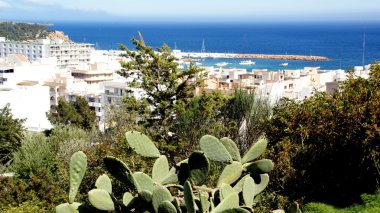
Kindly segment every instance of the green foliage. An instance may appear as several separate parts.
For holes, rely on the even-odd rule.
[[[157,48],[157,52],[151,47],[145,45],[143,42],[133,39],[133,42],[136,47],[136,51],[131,51],[121,44],[121,49],[126,51],[125,56],[132,60],[128,62],[122,62],[123,69],[120,74],[126,77],[138,75],[140,80],[135,80],[129,85],[141,89],[145,92],[145,96],[142,101],[146,101],[153,108],[148,116],[147,125],[153,138],[158,140],[164,138],[166,142],[170,142],[169,137],[169,130],[177,113],[177,106],[187,103],[189,98],[193,97],[194,89],[201,83],[200,76],[201,69],[192,65],[186,70],[182,70],[178,68],[178,63],[175,62],[176,59],[167,45]]]
[[[16,174],[18,176],[27,178],[33,176],[42,174],[47,171],[52,176],[56,166],[55,153],[53,144],[48,141],[44,135],[37,133],[30,133],[22,140],[22,144],[19,150],[14,153],[14,161],[12,165],[13,170]]]
[[[307,203],[303,209],[305,213],[327,213],[331,212],[342,213],[354,213],[358,212],[367,213],[375,213],[380,212],[380,192],[377,192],[377,193],[373,195],[369,195],[365,194],[361,196],[362,198],[363,204],[359,205],[356,205],[342,209],[340,209],[330,205],[321,203]]]
[[[21,140],[23,139],[24,129],[23,125],[24,121],[23,119],[17,119],[13,118],[9,104],[0,109],[0,166],[3,165],[8,164],[12,158],[12,153],[18,150],[21,145]]]
[[[188,104],[184,104],[178,107],[177,116],[170,130],[174,133],[174,138],[180,142],[178,151],[186,153],[195,149],[197,145],[197,141],[204,135],[213,135],[219,137],[226,135],[229,129],[230,125],[225,125],[225,122],[223,108],[229,101],[230,97],[222,94],[221,92],[216,91],[211,93],[203,93],[190,99]]]
[[[5,22],[1,22],[0,25],[0,37],[5,37],[9,40],[20,41],[29,40],[33,40],[41,38],[45,38],[53,31],[49,29],[44,26],[36,24],[21,23]]]
[[[343,207],[359,201],[362,193],[373,193],[380,181],[380,148],[379,144],[380,138],[380,86],[379,82],[380,64],[376,63],[371,66],[371,74],[369,79],[357,78],[352,77],[342,84],[339,91],[331,95],[324,93],[319,93],[301,102],[283,99],[273,110],[273,116],[268,123],[267,131],[271,149],[267,157],[275,159],[275,168],[270,188],[281,195],[288,196],[293,200],[305,199],[306,202],[311,201],[325,202]]]
[[[56,185],[54,180],[47,174],[41,177],[33,176],[26,180],[22,180],[14,178],[6,178],[0,177],[0,212],[6,211],[11,212],[18,212],[16,211],[24,212],[31,209],[39,209],[39,211],[29,211],[32,212],[37,212],[52,211],[58,203],[65,201],[65,193],[59,185]]]
[[[86,98],[80,96],[76,96],[74,101],[67,101],[63,98],[59,99],[57,108],[55,110],[51,110],[47,115],[50,122],[56,125],[58,124],[65,125],[72,125],[88,130],[90,130],[96,126],[96,115],[95,111],[91,109]]]
[[[8,208],[1,212],[6,213],[22,213],[39,212],[47,212],[47,210],[37,204],[30,201],[27,201],[22,203],[17,206],[11,207]]]
[[[206,154],[202,152],[196,151],[187,159],[180,162],[175,165],[176,169],[168,171],[169,167],[167,159],[163,156],[159,156],[154,164],[153,173],[153,179],[148,175],[142,172],[134,172],[133,174],[126,164],[117,158],[109,157],[104,158],[105,165],[111,175],[128,186],[131,192],[125,192],[120,202],[113,193],[110,179],[105,175],[100,176],[95,183],[96,188],[88,192],[89,200],[93,209],[122,212],[136,211],[141,212],[147,211],[152,212],[212,212],[216,213],[223,212],[251,212],[255,196],[262,192],[268,184],[269,178],[268,174],[252,173],[240,162],[235,161],[224,169],[225,176],[230,180],[227,184],[223,182],[216,188],[210,188],[205,185],[200,186],[207,178],[210,168],[210,164]],[[126,132],[127,143],[135,147],[138,142],[140,147],[134,149],[136,152],[148,157],[146,150],[153,149],[154,143],[146,136],[137,132]],[[70,202],[57,206],[57,212],[68,212],[72,209],[77,210],[81,213],[81,208],[86,204],[74,203],[74,199],[76,192],[72,193],[70,189]],[[85,159],[83,153],[79,152],[74,154],[71,161],[70,165],[77,165]],[[70,169],[71,182],[77,178],[77,174],[84,174],[83,169],[75,169]],[[230,173],[234,173],[233,169],[229,169],[229,166],[237,164],[241,170],[234,178],[233,180],[229,177]],[[259,141],[249,153],[262,153],[262,147]],[[203,142],[209,138],[212,142],[216,142],[226,149],[219,140],[211,136],[205,136]],[[236,190],[231,186],[235,181],[237,186],[241,183],[240,190]],[[243,201],[246,204],[245,209],[238,207]],[[178,178],[168,178],[172,181],[161,181],[169,179],[166,177],[177,176],[178,173]],[[77,189],[78,185],[74,183],[74,188]],[[251,176],[258,178],[257,182]],[[229,144],[232,145],[233,141],[229,141]],[[245,176],[241,178],[243,171]],[[164,172],[170,173],[165,176]],[[79,156],[82,160],[78,161]],[[259,164],[257,162],[248,162]],[[230,153],[226,150],[227,155]],[[239,196],[242,191],[243,195]],[[253,160],[252,156],[249,160]],[[80,183],[80,180],[75,182]]]
[[[241,89],[237,89],[234,94],[228,102],[222,109],[225,119],[225,126],[230,126],[228,133],[229,137],[235,141],[239,148],[242,153],[246,152],[246,150],[250,148],[252,144],[260,138],[265,132],[265,124],[271,115],[272,113],[272,108],[269,103],[267,99],[257,96],[256,96],[254,91],[245,91]]]

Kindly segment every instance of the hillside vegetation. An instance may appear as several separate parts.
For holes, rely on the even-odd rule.
[[[44,26],[36,24],[21,23],[5,22],[1,22],[0,25],[0,37],[5,37],[9,40],[21,41],[22,40],[33,40],[41,38],[46,38],[49,34],[54,32],[54,31]]]

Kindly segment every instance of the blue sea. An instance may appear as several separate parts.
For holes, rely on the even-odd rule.
[[[74,41],[94,43],[96,49],[117,49],[120,42],[132,49],[131,37],[139,38],[137,31],[141,32],[147,44],[156,47],[167,44],[172,48],[176,47],[182,51],[195,52],[200,52],[204,41],[206,52],[237,53],[287,54],[313,55],[330,57],[331,61],[320,62],[269,60],[254,59],[256,66],[239,66],[240,59],[208,59],[202,63],[206,65],[213,65],[218,62],[225,61],[231,63],[226,67],[243,67],[248,69],[259,68],[266,68],[272,70],[284,69],[279,64],[286,62],[290,64],[287,68],[293,69],[302,68],[306,66],[318,66],[322,69],[346,69],[350,67],[362,65],[363,51],[363,41],[365,41],[365,65],[380,60],[380,23],[291,23],[230,23],[226,24],[218,23],[91,23],[54,23],[53,29],[63,31]]]

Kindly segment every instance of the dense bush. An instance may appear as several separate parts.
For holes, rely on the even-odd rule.
[[[9,164],[12,158],[12,153],[18,150],[21,145],[21,141],[23,137],[24,133],[24,129],[23,125],[24,121],[23,119],[18,119],[14,118],[11,112],[10,105],[6,105],[5,107],[0,109],[0,167],[5,164]],[[1,167],[0,170],[1,172]]]
[[[65,198],[65,192],[60,185],[55,182],[47,173],[45,176],[41,175],[41,177],[33,176],[26,180],[11,178],[4,178],[0,177],[0,212],[7,210],[8,212],[12,212],[13,209],[15,212],[23,210],[25,211],[29,209],[39,209],[38,213],[39,212],[44,212],[46,210],[52,211],[57,203],[64,202]]]
[[[12,165],[13,169],[17,176],[24,177],[29,177],[42,174],[43,172],[47,172],[51,176],[55,170],[56,163],[55,158],[55,153],[53,148],[53,144],[49,143],[46,138],[43,134],[33,133],[29,133],[23,141],[21,146],[19,150],[14,153],[14,161]]]
[[[59,125],[71,125],[88,130],[90,130],[97,126],[96,119],[96,112],[90,107],[86,97],[76,96],[74,101],[67,101],[63,98],[60,98],[58,102],[58,106],[54,109],[47,113],[47,117],[52,124]]]
[[[359,205],[355,205],[347,208],[341,209],[333,207],[333,206],[321,203],[309,203],[305,205],[304,210],[305,213],[328,213],[332,212],[341,213],[355,213],[359,212],[364,213],[376,213],[380,212],[380,193],[379,190],[376,194],[372,195],[365,194],[361,196],[363,203],[364,204]]]
[[[308,201],[316,201],[329,203],[341,206],[345,206],[360,201],[360,193],[373,193],[380,182],[380,92],[380,65],[376,64],[371,66],[371,74],[368,80],[361,78],[351,78],[341,85],[340,90],[333,94],[319,93],[301,102],[289,100],[283,100],[273,109],[273,117],[269,122],[266,130],[271,146],[271,154],[270,158],[275,159],[276,166],[271,184],[271,189],[279,194],[288,196],[292,199],[304,199]]]

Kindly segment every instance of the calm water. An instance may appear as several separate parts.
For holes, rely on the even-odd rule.
[[[305,66],[319,66],[323,69],[336,69],[340,68],[347,69],[348,67],[362,64],[363,34],[366,33],[366,43],[365,60],[366,64],[380,59],[380,23],[362,24],[326,24],[231,24],[194,24],[186,23],[182,24],[114,23],[55,23],[53,29],[64,31],[73,40],[77,42],[86,42],[93,43],[97,49],[118,49],[118,44],[122,43],[133,49],[130,39],[138,36],[137,31],[141,31],[147,44],[157,47],[165,43],[172,47],[176,44],[177,48],[183,51],[192,51],[201,52],[203,38],[205,43],[206,52],[252,53],[316,55],[330,57],[332,61],[324,62],[316,62],[269,60],[263,60],[255,59],[256,66],[244,66],[248,68],[266,68],[274,70],[281,69],[280,63],[289,62],[288,68],[301,68]],[[237,65],[241,60],[231,59],[208,59],[202,63],[210,66],[222,60],[230,63],[227,67],[245,67]]]

